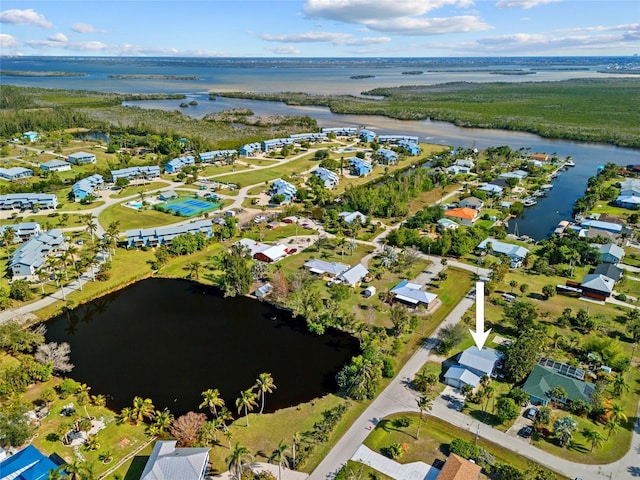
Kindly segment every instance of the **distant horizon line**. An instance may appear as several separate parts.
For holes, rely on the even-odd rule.
[[[161,56],[131,55],[14,55],[6,55],[0,54],[0,58],[95,58],[99,59],[104,58],[123,58],[140,59],[144,58],[157,59],[247,59],[270,60],[316,60],[321,59],[364,60],[399,60],[406,59],[410,60],[427,59],[505,59],[510,58],[533,59],[554,58],[552,59],[565,58],[640,58],[640,53],[625,55],[510,55],[464,56],[369,56],[371,57],[359,56],[354,57],[346,56],[232,56],[203,56],[197,55],[185,56],[175,55],[169,56],[165,55]]]

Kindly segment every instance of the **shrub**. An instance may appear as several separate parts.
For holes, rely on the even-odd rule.
[[[394,460],[399,460],[404,452],[401,443],[395,442],[388,446],[381,449],[381,453],[385,456]]]
[[[393,361],[390,357],[383,357],[383,365],[382,374],[383,378],[393,378],[395,374],[395,369]]]
[[[449,444],[450,453],[454,453],[464,458],[469,459],[475,459],[479,455],[480,451],[479,447],[470,442],[467,442],[461,439],[456,438]]]
[[[405,428],[411,425],[412,421],[409,417],[404,416],[396,419],[395,419],[393,423],[394,427],[399,428]]]

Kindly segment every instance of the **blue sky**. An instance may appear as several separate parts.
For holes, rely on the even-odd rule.
[[[640,2],[635,0],[568,1],[560,0],[297,0],[283,1],[153,0],[145,1],[111,0],[107,2],[98,0],[50,1],[3,0],[0,13],[0,47],[2,55],[172,56],[311,57],[384,57],[622,55],[640,54]]]

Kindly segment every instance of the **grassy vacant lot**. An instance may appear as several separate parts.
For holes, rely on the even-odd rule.
[[[395,442],[406,444],[408,448],[400,462],[405,464],[416,461],[422,461],[430,465],[437,460],[445,461],[448,453],[448,446],[452,439],[459,438],[468,441],[474,441],[474,433],[457,428],[438,418],[425,414],[421,429],[419,441],[415,439],[418,423],[418,414],[408,413],[390,416],[381,421],[363,443],[373,450],[379,452],[383,448]],[[531,466],[531,462],[503,447],[479,438],[477,444],[495,457],[496,462],[509,464],[524,471]],[[394,420],[400,417],[406,417],[412,420],[408,427],[398,427],[394,425]],[[564,478],[558,474],[557,478],[563,479]]]
[[[11,225],[16,223],[29,222],[38,222],[44,230],[51,228],[57,228],[78,227],[85,226],[86,222],[81,214],[61,214],[57,212],[51,212],[53,213],[36,214],[28,215],[23,217],[19,215],[16,218],[0,219],[0,225]]]
[[[126,207],[121,204],[117,204],[107,208],[101,212],[98,218],[99,222],[105,227],[111,223],[116,221],[120,221],[120,230],[123,231],[130,229],[156,227],[168,225],[186,220],[186,217],[181,217],[168,213],[161,212],[151,209],[137,210],[132,208]]]
[[[240,186],[254,185],[274,180],[278,178],[295,174],[306,171],[319,163],[313,160],[313,154],[311,153],[293,160],[290,160],[285,163],[275,166],[275,168],[268,168],[257,170],[247,170],[223,176],[216,176],[216,180],[227,183],[234,183]]]

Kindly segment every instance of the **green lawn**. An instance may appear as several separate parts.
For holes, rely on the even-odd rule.
[[[269,182],[278,178],[287,176],[307,170],[318,164],[318,162],[313,160],[313,154],[309,154],[297,159],[288,161],[282,164],[276,165],[272,168],[253,170],[217,177],[216,180],[228,183],[234,183],[242,187],[252,185]]]
[[[168,187],[167,183],[159,181],[155,181],[142,185],[134,185],[128,186],[123,189],[119,190],[115,193],[110,195],[111,198],[122,198],[137,194],[144,193],[154,190],[160,189],[164,187]]]
[[[120,221],[120,230],[123,231],[131,229],[156,227],[168,225],[187,220],[187,218],[177,216],[172,214],[157,211],[150,208],[141,210],[126,207],[121,204],[116,204],[106,209],[100,213],[98,220],[105,229],[111,222]]]
[[[243,236],[260,242],[260,237],[262,236],[262,241],[267,242],[273,242],[284,238],[293,237],[295,238],[296,234],[300,237],[316,234],[314,230],[298,227],[297,230],[295,225],[288,224],[284,224],[276,229],[269,229],[264,226],[262,227],[262,235],[259,226],[255,225],[248,231],[243,231]]]
[[[42,214],[35,214],[23,216],[19,215],[14,218],[0,219],[0,225],[10,225],[25,222],[36,222],[40,224],[43,230],[47,230],[53,228],[61,228],[85,226],[86,222],[81,214],[62,214],[58,212],[46,213],[46,209]]]

